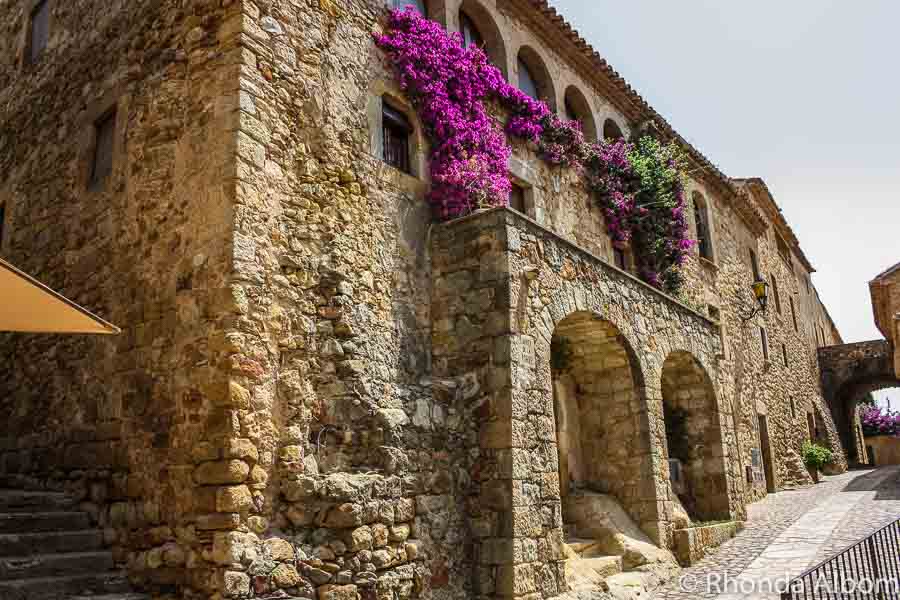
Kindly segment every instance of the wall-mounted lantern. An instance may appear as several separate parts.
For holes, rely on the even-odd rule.
[[[769,284],[764,280],[760,278],[755,281],[752,285],[752,292],[757,305],[757,307],[748,315],[740,315],[743,321],[748,321],[758,314],[763,314],[766,312],[768,303],[768,292]]]

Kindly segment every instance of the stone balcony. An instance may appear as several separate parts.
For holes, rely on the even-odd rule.
[[[566,512],[566,495],[582,488],[613,496],[654,543],[668,549],[682,504],[671,492],[664,410],[677,408],[686,414],[689,455],[681,456],[692,493],[688,509],[701,520],[741,518],[738,492],[740,469],[730,449],[734,447],[731,408],[717,388],[717,355],[722,351],[718,324],[513,210],[498,207],[436,227],[432,240],[433,295],[432,300],[434,374],[439,377],[467,377],[478,381],[480,393],[474,399],[479,461],[473,479],[479,498],[472,511],[481,570],[480,595],[523,596],[539,592],[552,597],[547,581],[563,587],[562,551],[564,524],[578,526]]]

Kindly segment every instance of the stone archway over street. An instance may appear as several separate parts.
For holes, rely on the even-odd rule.
[[[818,353],[822,380],[823,395],[833,416],[843,446],[850,462],[864,462],[865,452],[856,422],[856,408],[860,400],[868,394],[874,391],[900,386],[900,382],[894,370],[894,351],[890,343],[884,340],[866,342],[821,348]]]

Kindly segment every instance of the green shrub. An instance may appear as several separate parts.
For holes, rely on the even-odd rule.
[[[832,451],[822,446],[809,441],[803,443],[802,452],[802,456],[804,464],[811,469],[821,470],[825,466],[830,464],[834,461],[834,457]]]

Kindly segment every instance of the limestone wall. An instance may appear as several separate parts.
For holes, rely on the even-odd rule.
[[[229,289],[234,192],[233,134],[237,121],[237,12],[231,3],[51,1],[50,46],[36,65],[21,64],[28,2],[6,3],[0,19],[0,196],[7,210],[3,256],[53,288],[123,328],[119,337],[4,335],[0,344],[0,419],[5,423],[0,449],[0,471],[7,485],[67,489],[80,497],[133,575],[165,584],[191,584],[198,589],[218,589],[216,568],[206,560],[212,543],[210,532],[228,519],[206,516],[217,511],[216,485],[229,481],[234,474],[220,471],[206,480],[193,474],[198,448],[231,430],[230,416],[216,408],[227,395],[227,327],[233,309]],[[88,182],[95,142],[94,122],[115,108],[114,171],[101,187]],[[243,461],[235,462],[236,471],[250,470]],[[219,444],[210,445],[211,456],[218,456]]]
[[[654,541],[669,545],[675,504],[668,478],[662,380],[667,357],[685,351],[703,368],[715,409],[703,426],[719,428],[697,455],[717,467],[708,483],[717,505],[736,518],[767,490],[753,457],[760,456],[759,414],[768,418],[776,488],[803,481],[797,461],[808,412],[828,413],[821,400],[814,348],[839,339],[796,254],[781,258],[773,231],[783,225],[758,189],[733,190],[713,172],[693,168],[687,196],[702,195],[711,213],[713,261],[692,257],[682,298],[667,298],[616,268],[601,216],[573,171],[546,167],[525,144],[513,142],[512,177],[526,189],[526,217],[502,209],[444,226],[433,225],[427,205],[427,139],[371,38],[387,14],[381,0],[328,0],[102,3],[54,3],[50,51],[42,65],[23,71],[15,58],[25,17],[18,7],[2,18],[0,85],[0,198],[9,204],[5,257],[124,329],[119,339],[6,336],[0,413],[17,435],[3,441],[2,470],[18,482],[80,489],[134,574],[196,593],[244,597],[277,593],[320,598],[471,598],[501,594],[549,597],[561,589],[562,504],[551,344],[555,333],[576,342],[577,361],[603,364],[582,372],[593,404],[581,426],[612,432],[581,449],[582,457],[610,469],[584,469],[583,482],[613,492]],[[540,59],[551,101],[560,108],[571,85],[584,95],[595,128],[611,117],[626,135],[639,129],[648,114],[581,55],[550,19],[521,2],[430,1],[429,16],[457,30],[460,7],[479,24],[495,59],[514,82],[520,47]],[[87,192],[83,183],[93,121],[116,101],[120,151],[106,192]],[[413,122],[413,175],[398,172],[380,160],[380,101],[386,94]],[[763,275],[777,277],[782,307],[745,323],[739,316],[752,308],[749,248],[757,253]],[[769,337],[769,361],[763,358],[759,327]],[[582,342],[601,337],[610,344],[586,350]],[[798,326],[794,328],[788,297],[795,298]],[[592,314],[608,324],[597,331]]]

